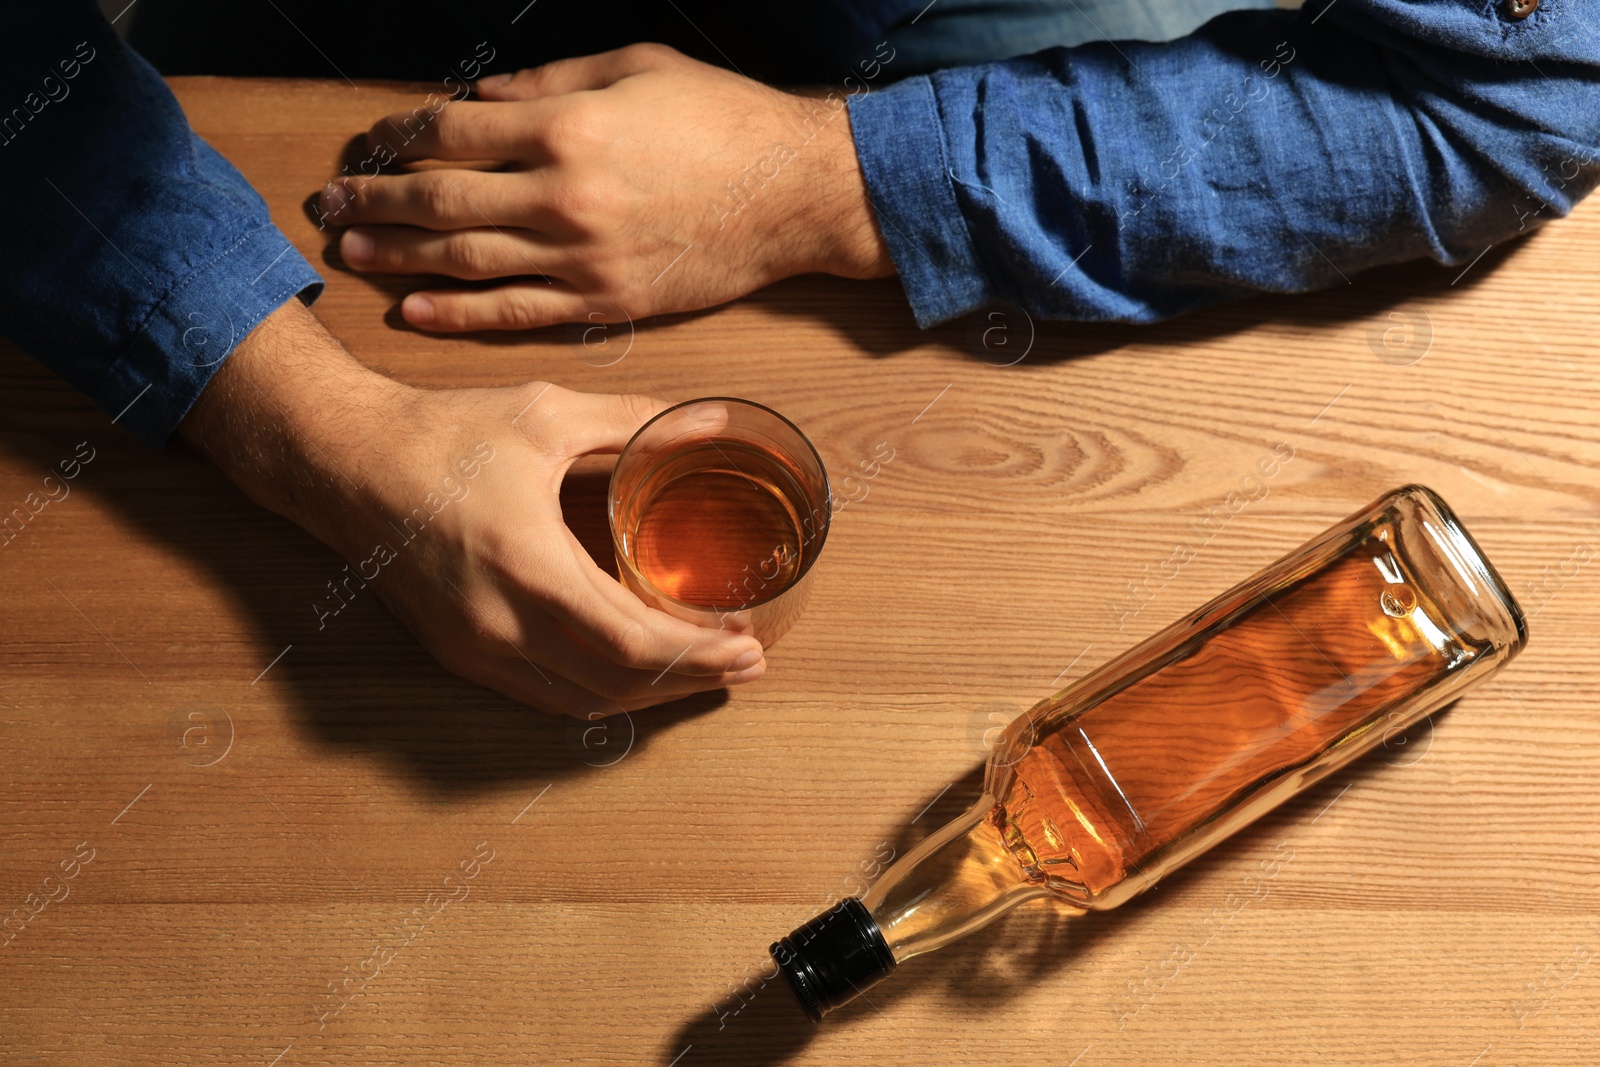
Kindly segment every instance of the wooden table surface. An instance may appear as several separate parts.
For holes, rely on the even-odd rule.
[[[49,1064],[845,1064],[1594,1064],[1600,1043],[1600,694],[1591,642],[1600,625],[1600,387],[1592,347],[1600,310],[1600,203],[1460,270],[1416,265],[1369,274],[1321,295],[1240,303],[1151,328],[1030,323],[1015,313],[919,333],[896,284],[795,279],[719,310],[590,335],[563,327],[519,337],[435,339],[390,324],[402,281],[371,282],[329,265],[317,313],[362,359],[430,388],[546,378],[580,390],[750,396],[793,417],[841,479],[886,441],[894,456],[837,517],[804,620],[773,650],[765,679],[726,696],[591,728],[531,712],[440,669],[371,596],[318,630],[311,605],[342,562],[298,528],[257,508],[181,445],[152,453],[14,348],[0,351],[0,510],[10,510],[85,441],[94,459],[0,555],[0,910],[28,921],[0,951],[0,1057]],[[987,731],[1396,485],[1428,483],[1456,508],[1532,615],[1530,648],[1501,676],[1117,911],[1074,920],[1032,903],[989,929],[915,963],[815,1028],[768,972],[766,945],[851,889],[862,862],[907,848],[973,799]],[[257,185],[300,250],[322,264],[325,241],[301,210],[356,132],[437,87],[191,80],[173,84],[195,126]],[[1137,606],[1127,592],[1282,442],[1294,457],[1182,570]],[[572,479],[571,524],[603,545],[603,469]]]

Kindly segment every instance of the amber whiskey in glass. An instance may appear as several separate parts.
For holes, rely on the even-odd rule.
[[[648,605],[703,626],[747,631],[769,647],[796,622],[807,599],[812,568],[826,539],[834,503],[828,477],[815,447],[793,423],[764,405],[732,397],[707,397],[675,405],[645,423],[621,452],[611,478],[608,509],[620,581]]]

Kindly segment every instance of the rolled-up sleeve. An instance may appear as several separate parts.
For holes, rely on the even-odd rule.
[[[164,445],[230,351],[268,314],[297,295],[308,303],[321,291],[322,279],[272,222],[266,204],[231,164],[191,132],[180,107],[156,71],[120,41],[93,2],[59,1],[48,4],[7,4],[0,12],[0,259],[0,333],[89,396],[108,416],[153,447]]]
[[[1421,258],[1466,265],[1488,248],[1569,211],[1600,179],[1600,0],[1553,0],[1517,6],[1474,0],[1313,0],[1301,11],[1240,11],[1221,16],[1187,37],[1167,43],[1103,42],[913,78],[851,100],[851,124],[871,199],[918,322],[927,326],[999,300],[1013,301],[1043,317],[1148,322],[1233,297],[1339,285],[1366,267]]]

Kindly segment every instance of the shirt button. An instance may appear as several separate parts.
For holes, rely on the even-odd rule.
[[[1508,18],[1519,21],[1528,17],[1538,9],[1541,0],[1503,0],[1502,9]]]

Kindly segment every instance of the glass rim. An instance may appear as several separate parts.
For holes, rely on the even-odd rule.
[[[832,508],[832,489],[825,463],[811,440],[792,420],[764,404],[743,398],[715,395],[695,398],[674,404],[653,416],[638,428],[619,452],[608,483],[607,516],[613,549],[619,568],[624,567],[656,597],[689,610],[721,615],[753,609],[778,600],[792,591],[806,578],[819,557],[831,528]],[[815,462],[823,490],[826,518],[815,540],[815,547],[796,575],[779,591],[725,610],[683,600],[661,590],[633,565],[621,542],[618,526],[617,472],[628,453],[648,430],[666,416],[683,408],[702,403],[724,403],[754,409],[774,418],[794,432]]]

